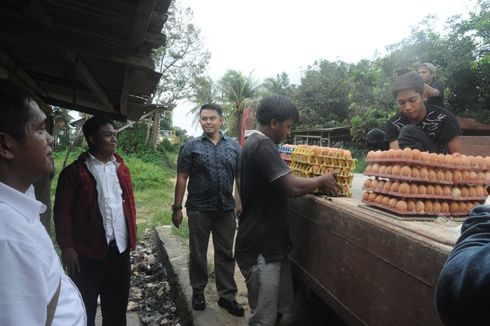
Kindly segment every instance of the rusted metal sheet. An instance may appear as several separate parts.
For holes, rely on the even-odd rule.
[[[377,216],[376,213],[351,205],[346,205],[333,201],[327,201],[311,196],[306,196],[290,200],[291,235],[293,246],[290,256],[295,273],[344,320],[351,325],[440,325],[434,305],[434,293],[439,273],[448,254],[452,247],[436,239],[424,236],[423,232],[417,232],[399,222]]]

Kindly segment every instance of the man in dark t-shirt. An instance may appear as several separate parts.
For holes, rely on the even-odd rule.
[[[436,74],[436,70],[434,65],[430,63],[423,63],[418,67],[417,72],[424,82],[424,89],[427,96],[426,103],[429,105],[433,105],[441,107],[444,107],[444,99],[443,84],[435,80]]]
[[[420,76],[412,71],[397,78],[393,84],[393,94],[396,99],[400,112],[393,117],[389,119],[385,127],[386,133],[385,139],[393,149],[403,148],[407,147],[424,151],[440,153],[451,153],[460,152],[461,146],[459,136],[462,132],[458,122],[453,114],[443,108],[426,104],[424,101],[426,97],[424,90],[424,83]]]
[[[335,195],[339,186],[331,172],[315,178],[301,178],[293,176],[290,169],[281,158],[276,148],[286,137],[292,125],[299,117],[296,106],[285,96],[267,96],[262,99],[258,107],[256,116],[260,125],[256,131],[248,137],[242,151],[240,182],[240,194],[242,202],[242,214],[239,219],[239,225],[235,247],[235,258],[247,282],[248,298],[251,311],[249,325],[275,325],[278,313],[286,324],[291,321],[292,304],[293,298],[291,275],[288,259],[289,231],[287,204],[287,197],[299,196],[313,192],[316,188],[320,188],[328,194]]]

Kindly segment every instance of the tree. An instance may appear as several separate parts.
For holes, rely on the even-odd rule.
[[[301,84],[298,86],[295,98],[297,104],[300,109],[301,125],[308,128],[322,128],[338,126],[340,124],[347,124],[349,102],[348,99],[349,88],[347,82],[349,69],[350,65],[344,62],[331,62],[324,60],[320,60],[309,66],[301,80]]]
[[[198,79],[203,77],[209,61],[210,54],[204,47],[200,39],[200,29],[193,24],[193,11],[189,8],[184,8],[180,7],[177,1],[173,1],[169,10],[169,17],[164,26],[164,32],[167,38],[166,45],[159,48],[154,52],[154,59],[156,63],[157,69],[162,75],[160,80],[154,97],[153,102],[168,107],[174,107],[177,101],[189,97],[193,90],[193,83]],[[154,149],[156,146],[156,140],[158,132],[160,112],[156,112],[153,117],[152,144]]]
[[[218,102],[218,92],[215,84],[212,79],[208,76],[202,76],[195,79],[192,85],[193,91],[189,98],[192,102],[197,104],[193,107],[188,114],[193,115],[193,124],[197,123],[199,119],[199,111],[201,106],[206,103]]]
[[[294,90],[294,86],[290,84],[288,75],[284,72],[280,73],[282,74],[278,74],[273,78],[266,78],[261,86],[264,93],[269,94],[284,95],[282,96],[292,97]]]
[[[243,110],[254,100],[259,88],[258,83],[253,79],[251,75],[247,77],[240,72],[235,70],[228,70],[219,82],[219,87],[225,115],[229,131],[231,136],[239,137],[241,130],[241,119]]]

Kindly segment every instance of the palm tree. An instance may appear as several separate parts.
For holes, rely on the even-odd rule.
[[[228,70],[219,82],[219,85],[224,108],[228,118],[228,123],[230,135],[237,137],[240,137],[241,127],[241,123],[242,113],[245,108],[251,104],[257,94],[258,86],[256,82],[252,78],[250,74],[247,78],[240,71],[232,70]]]
[[[196,104],[189,112],[188,114],[193,116],[193,120],[192,122],[195,126],[199,119],[199,111],[201,106],[206,103],[217,102],[218,100],[217,92],[216,87],[212,79],[208,76],[203,76],[195,79],[192,86],[193,93],[190,97],[191,101]]]

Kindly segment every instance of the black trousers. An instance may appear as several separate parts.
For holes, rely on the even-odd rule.
[[[87,326],[94,326],[97,307],[97,298],[100,294],[103,326],[122,326],[126,325],[126,313],[128,301],[130,284],[130,266],[129,249],[120,254],[114,241],[112,241],[109,245],[105,260],[97,260],[79,256],[80,272],[71,277],[81,293],[86,308],[87,316]]]
[[[399,134],[398,139],[399,145],[401,149],[408,147],[412,149],[418,149],[421,151],[427,151],[437,153],[439,153],[439,149],[433,141],[421,130],[415,125],[411,124],[406,124],[408,125],[403,126]]]

